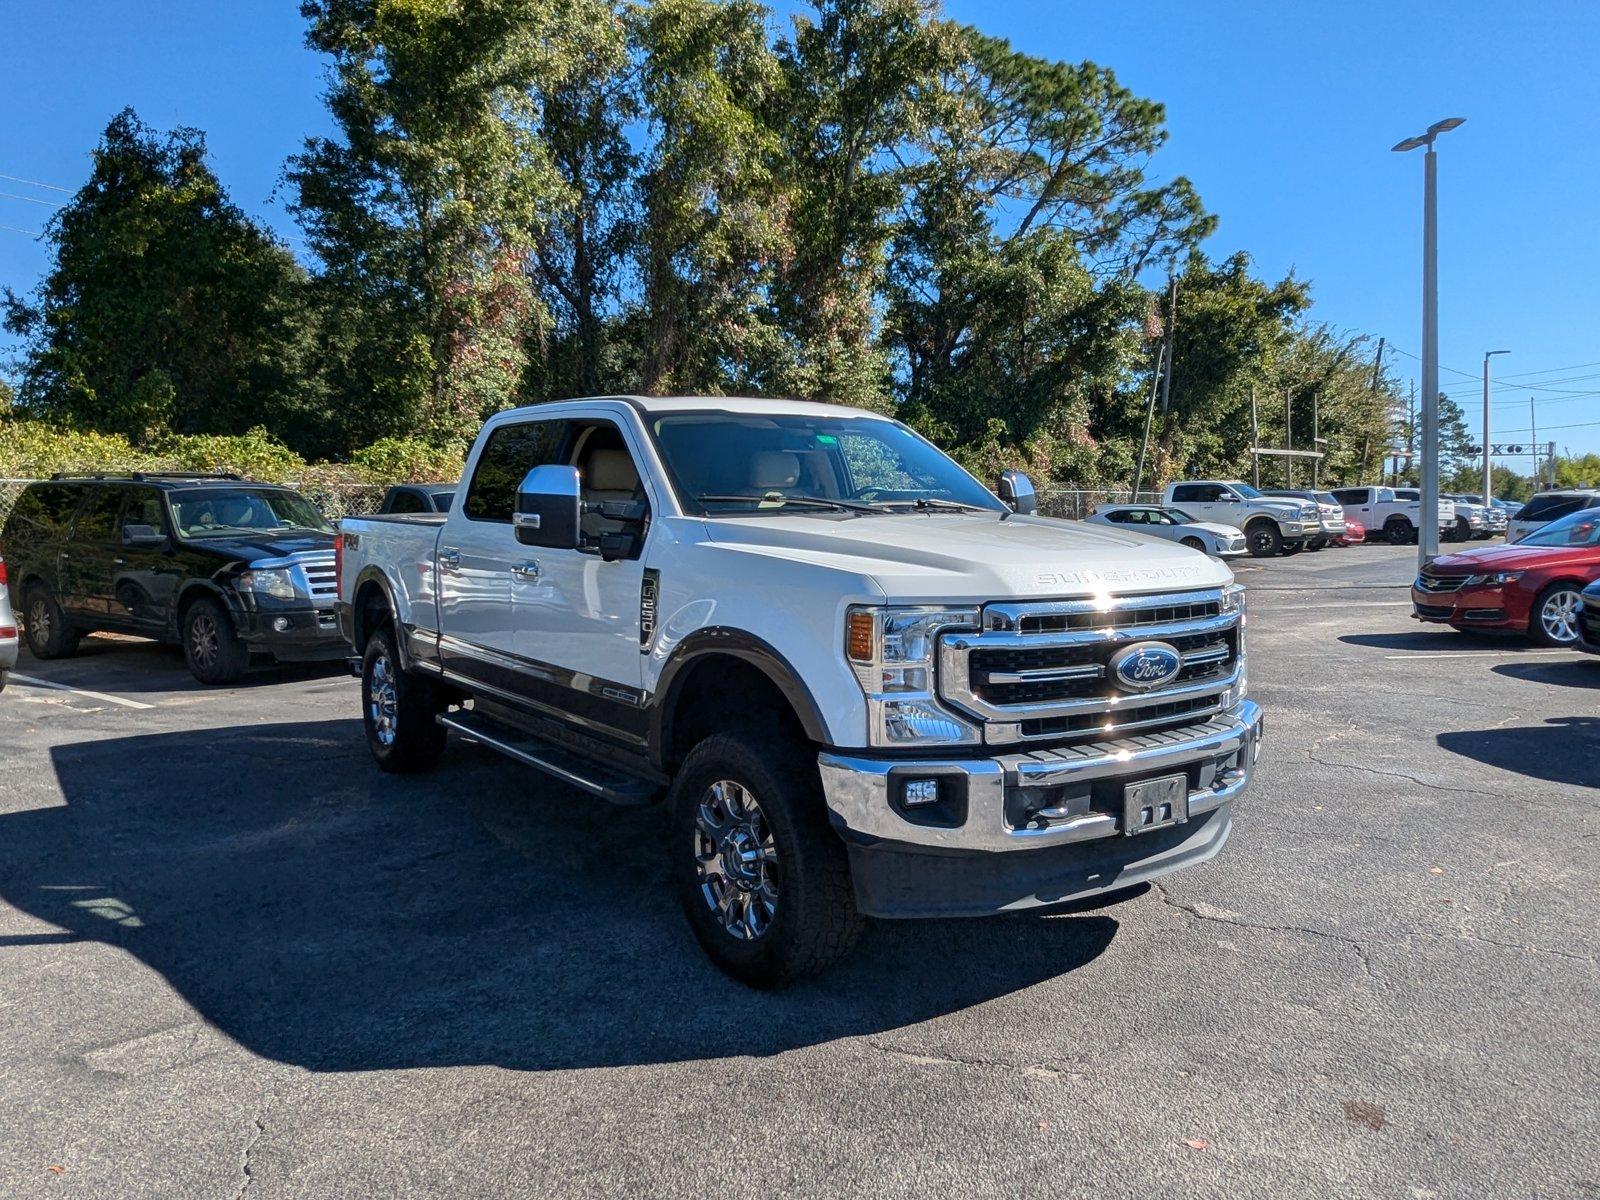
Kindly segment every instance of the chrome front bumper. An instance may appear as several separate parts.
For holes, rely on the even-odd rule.
[[[1198,723],[1164,731],[1050,750],[1025,751],[984,759],[936,758],[910,760],[867,757],[830,751],[819,754],[821,778],[832,824],[846,840],[858,845],[888,844],[948,853],[1035,850],[1113,837],[1122,833],[1118,806],[1094,803],[1094,784],[1117,784],[1192,770],[1188,818],[1200,817],[1228,804],[1248,787],[1263,736],[1262,713],[1255,701],[1241,700],[1234,708]],[[908,780],[940,780],[941,801],[926,810],[908,806],[900,799]],[[1058,802],[1019,822],[1020,798],[1046,793],[1058,788]]]

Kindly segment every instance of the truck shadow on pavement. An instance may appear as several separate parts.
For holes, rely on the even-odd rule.
[[[1539,649],[1514,635],[1498,636],[1488,632],[1455,632],[1439,627],[1402,632],[1365,633],[1341,635],[1337,641],[1352,646],[1405,651],[1436,652],[1493,648],[1508,651]]]
[[[69,933],[0,938],[0,945],[81,939],[116,945],[165,978],[203,1018],[256,1054],[315,1070],[344,1071],[489,1063],[524,1069],[596,1067],[778,1052],[903,1027],[1009,994],[1091,962],[1110,945],[1119,924],[1106,914],[875,924],[854,957],[828,977],[781,993],[755,993],[725,978],[704,958],[679,913],[664,863],[665,814],[659,809],[616,809],[523,772],[479,748],[454,741],[439,772],[421,777],[382,777],[369,761],[358,720],[152,734],[59,746],[51,754],[65,805],[0,815],[0,898]]]
[[[1493,673],[1510,678],[1543,684],[1590,690],[1600,689],[1600,660],[1580,653],[1568,660],[1502,664],[1492,668]]]
[[[1600,788],[1600,717],[1573,716],[1550,719],[1540,725],[1442,733],[1437,736],[1437,744],[1443,749],[1500,769],[1542,780],[1590,788]]]

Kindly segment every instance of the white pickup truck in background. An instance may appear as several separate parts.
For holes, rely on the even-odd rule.
[[[1168,485],[1163,496],[1163,505],[1177,507],[1199,519],[1232,526],[1243,531],[1252,557],[1262,557],[1296,553],[1322,534],[1317,505],[1309,500],[1270,498],[1242,481],[1213,481],[1176,482]]]
[[[363,719],[370,751],[384,770],[423,770],[438,761],[450,729],[611,802],[671,806],[666,852],[688,922],[711,958],[737,979],[769,986],[824,969],[849,949],[863,918],[978,915],[1109,897],[1218,853],[1260,749],[1261,712],[1245,695],[1244,597],[1226,566],[1198,552],[1104,527],[1035,517],[1027,477],[1008,472],[994,495],[906,425],[854,409],[786,401],[620,397],[555,403],[496,414],[481,431],[448,514],[345,519],[339,540],[340,622],[361,657]],[[637,836],[619,813],[616,837]]]
[[[1394,544],[1411,544],[1416,542],[1421,518],[1420,493],[1415,489],[1393,489],[1381,486],[1335,488],[1332,493],[1349,515],[1354,517],[1366,527],[1368,541],[1382,538]],[[1455,510],[1452,501],[1441,498],[1439,502],[1439,528],[1442,534],[1455,529]]]

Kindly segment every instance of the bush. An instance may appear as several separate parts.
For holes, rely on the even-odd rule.
[[[405,481],[416,482],[452,482],[459,479],[464,465],[464,455],[460,448],[440,447],[419,439],[390,437],[381,439],[353,454],[349,465],[362,482],[386,484]]]

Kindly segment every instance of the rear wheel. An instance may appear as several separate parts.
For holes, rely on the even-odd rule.
[[[362,707],[364,728],[371,753],[380,769],[395,773],[416,773],[435,766],[443,751],[448,733],[436,720],[443,707],[439,691],[430,681],[401,671],[391,628],[385,625],[369,637],[362,663]]]
[[[680,901],[694,935],[713,962],[729,975],[753,987],[774,987],[823,972],[851,951],[864,924],[856,908],[845,847],[828,825],[814,758],[777,730],[755,734],[715,734],[700,742],[682,763],[668,800],[671,811],[671,866]]]
[[[1548,646],[1571,646],[1578,642],[1579,587],[1571,583],[1558,582],[1547,586],[1537,597],[1529,622],[1529,636],[1537,643]]]
[[[1259,558],[1271,557],[1279,553],[1283,546],[1283,540],[1277,525],[1273,521],[1262,519],[1251,523],[1246,530],[1249,549],[1252,556]]]
[[[193,602],[183,614],[183,643],[186,661],[192,674],[198,681],[211,685],[221,685],[236,682],[244,676],[249,664],[249,649],[234,630],[232,623],[221,603],[211,597],[203,597]]]
[[[1470,522],[1466,517],[1456,516],[1454,524],[1454,539],[1463,542],[1472,540],[1474,536]]]
[[[1411,544],[1416,541],[1416,530],[1409,520],[1400,516],[1392,516],[1384,524],[1383,531],[1387,540],[1392,544],[1399,545]]]
[[[35,657],[44,660],[71,656],[77,650],[81,635],[78,630],[72,626],[50,588],[42,583],[36,583],[28,589],[24,604],[24,630],[29,649]]]

